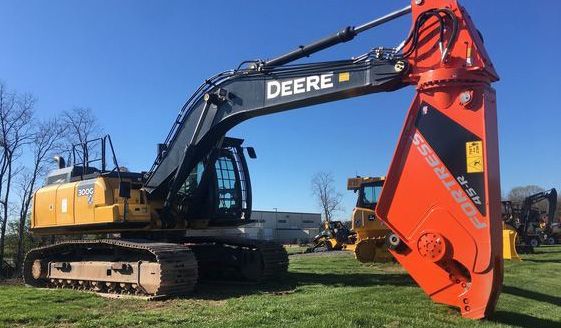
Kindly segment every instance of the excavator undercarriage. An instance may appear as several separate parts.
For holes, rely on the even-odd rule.
[[[190,248],[182,244],[109,239],[103,240],[78,240],[62,242],[49,246],[33,249],[28,253],[24,263],[24,278],[27,284],[38,287],[68,288],[106,293],[138,295],[153,297],[179,295],[190,292],[196,284],[198,277],[197,261],[194,254]]]
[[[28,253],[24,263],[24,278],[27,284],[37,287],[69,288],[80,290],[87,290],[103,293],[145,296],[151,298],[185,295],[193,290],[198,281],[218,280],[252,282],[259,282],[277,277],[287,271],[288,257],[282,246],[272,242],[235,238],[189,238],[182,241],[168,242],[155,242],[147,240],[104,239],[94,240],[80,240],[66,241],[32,250]]]

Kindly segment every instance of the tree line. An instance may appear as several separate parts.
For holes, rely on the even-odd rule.
[[[41,187],[48,171],[55,167],[53,157],[58,154],[69,159],[73,145],[97,136],[101,132],[91,108],[77,107],[63,112],[52,118],[37,118],[36,100],[32,95],[11,90],[4,84],[0,82],[0,269],[0,277],[10,268],[16,272],[21,272],[22,263],[26,251],[35,244],[37,239],[32,237],[29,231],[31,209],[34,192]]]

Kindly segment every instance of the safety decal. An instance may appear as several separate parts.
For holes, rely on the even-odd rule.
[[[68,203],[67,198],[63,198],[61,201],[61,213],[67,213],[68,209]]]
[[[350,76],[349,72],[341,72],[343,73],[339,73],[338,81],[341,82],[345,82],[350,80]]]
[[[471,141],[466,143],[466,157],[467,173],[479,173],[484,172],[483,146],[482,141]]]

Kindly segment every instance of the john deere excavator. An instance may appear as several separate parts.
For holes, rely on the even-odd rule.
[[[70,166],[59,160],[59,168],[49,174],[46,185],[35,193],[31,228],[38,234],[110,234],[112,238],[66,241],[31,250],[25,257],[24,278],[27,284],[40,287],[66,287],[112,293],[132,293],[153,297],[183,294],[192,290],[198,279],[217,276],[233,279],[267,280],[287,270],[287,256],[282,247],[275,243],[224,236],[221,229],[251,222],[251,187],[243,150],[254,156],[251,148],[244,149],[241,140],[225,137],[226,133],[237,124],[254,117],[373,93],[394,91],[411,85],[418,91],[409,109],[375,214],[392,232],[390,239],[391,253],[433,301],[457,307],[466,318],[482,318],[492,313],[499,294],[503,275],[500,205],[500,189],[495,91],[490,85],[499,79],[485,50],[482,38],[465,9],[454,0],[415,0],[407,7],[357,27],[347,27],[335,34],[273,59],[243,62],[238,68],[218,74],[206,80],[182,108],[165,142],[159,145],[156,160],[147,173],[126,172],[119,167],[109,138],[101,138],[100,162],[95,162],[88,149],[91,144],[79,145],[75,150],[82,153]],[[291,64],[295,61],[337,44],[351,40],[359,34],[408,13],[412,16],[412,27],[406,39],[395,48],[376,48],[352,59],[313,63]],[[113,159],[114,168],[107,167],[106,156]]]

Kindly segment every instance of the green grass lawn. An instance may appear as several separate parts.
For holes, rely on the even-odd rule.
[[[504,286],[494,318],[487,321],[473,321],[462,319],[456,310],[432,303],[397,264],[382,264],[366,265],[358,263],[350,253],[298,255],[291,256],[289,274],[281,281],[265,285],[243,285],[231,286],[215,284],[202,284],[190,298],[163,301],[117,300],[105,299],[92,294],[65,290],[39,290],[17,285],[0,286],[0,327],[29,326],[64,327],[159,327],[176,326],[211,327],[291,327],[435,327],[458,326],[468,327],[483,326],[561,327],[561,246],[537,248],[536,254],[525,256],[524,263],[507,262]]]

